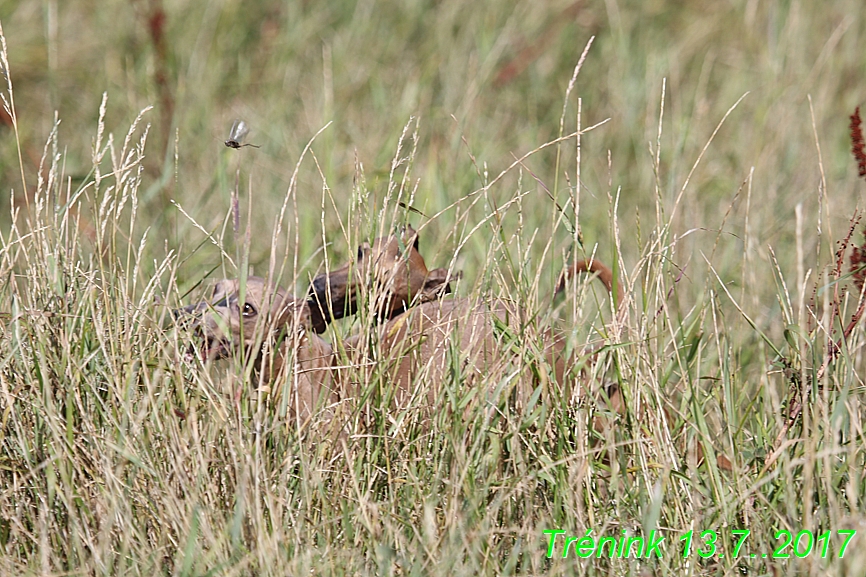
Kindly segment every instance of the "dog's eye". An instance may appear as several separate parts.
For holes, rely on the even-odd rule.
[[[359,246],[358,249],[357,254],[357,258],[359,261],[363,259],[364,255],[364,250],[363,246]]]
[[[252,316],[256,314],[256,309],[250,304],[249,303],[245,303],[243,307],[242,312],[243,316],[247,317]]]

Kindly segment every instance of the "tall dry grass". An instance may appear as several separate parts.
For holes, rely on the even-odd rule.
[[[85,14],[48,0],[42,13],[26,3],[0,3],[7,126],[0,147],[0,182],[9,195],[0,236],[0,566],[7,574],[515,574],[728,574],[850,574],[864,562],[858,533],[844,556],[764,559],[782,544],[776,532],[863,530],[862,326],[842,334],[860,302],[836,243],[861,244],[860,228],[851,224],[862,188],[848,150],[847,117],[863,99],[862,18],[858,3],[697,3],[682,7],[605,3],[543,7],[491,3],[486,11],[460,3],[215,6],[111,2]],[[429,264],[464,272],[457,295],[512,298],[541,321],[514,340],[529,345],[550,324],[567,333],[574,350],[591,341],[604,345],[591,384],[612,380],[623,389],[629,409],[618,417],[589,395],[578,401],[541,387],[525,401],[512,395],[515,371],[490,375],[491,394],[461,387],[459,360],[442,396],[442,411],[429,425],[390,411],[388,381],[373,374],[355,433],[342,443],[313,438],[288,426],[284,413],[236,361],[206,365],[183,358],[189,336],[171,323],[170,309],[201,295],[208,278],[266,273],[300,296],[314,273],[344,260],[357,244],[408,220],[421,230],[421,250]],[[592,535],[665,534],[665,554],[661,560],[548,558],[546,528]],[[580,283],[551,308],[550,294],[562,266],[580,252],[614,262],[623,287],[624,315],[614,319],[606,296]],[[718,556],[682,555],[680,538],[688,529],[718,531]],[[246,118],[261,149],[223,150],[224,131],[236,115]],[[371,331],[372,316],[363,314],[325,333],[333,344],[358,331]],[[739,529],[750,530],[742,557],[731,559]],[[615,423],[603,432],[592,425],[597,414]],[[575,67],[593,32],[595,39],[578,74]],[[159,53],[156,31],[168,39],[169,55]]]

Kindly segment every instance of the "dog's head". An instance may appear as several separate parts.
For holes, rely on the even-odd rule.
[[[226,357],[242,348],[251,351],[253,346],[278,333],[293,324],[299,327],[308,327],[310,323],[310,312],[303,300],[299,301],[279,288],[272,287],[260,277],[248,277],[242,287],[239,279],[224,279],[217,282],[210,298],[200,303],[193,304],[175,311],[177,317],[190,323],[199,342],[191,344],[190,352],[195,352],[205,360],[213,360]]]
[[[336,269],[319,275],[313,280],[308,299],[313,330],[323,332],[331,319],[339,319],[357,312],[359,300],[366,297],[376,298],[375,310],[379,319],[389,319],[403,312],[410,306],[435,299],[450,292],[448,270],[443,268],[428,270],[425,261],[418,251],[418,234],[411,226],[407,226],[398,233],[375,239],[372,244],[365,242],[358,249],[356,258]]]

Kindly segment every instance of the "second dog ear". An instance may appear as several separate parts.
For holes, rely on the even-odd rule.
[[[438,268],[429,271],[424,283],[424,287],[422,291],[422,301],[432,300],[446,294],[451,293],[450,281],[459,277],[459,275],[451,275],[449,278],[448,270],[444,268]]]

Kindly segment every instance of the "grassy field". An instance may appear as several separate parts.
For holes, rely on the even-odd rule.
[[[130,0],[0,0],[4,116],[0,114],[0,575],[239,575],[363,574],[404,575],[866,575],[866,463],[862,303],[851,248],[865,243],[861,196],[866,188],[850,149],[849,116],[866,101],[866,19],[861,0],[599,1],[504,2],[336,0],[329,2]],[[231,360],[207,365],[183,358],[189,335],[172,323],[171,309],[198,299],[213,280],[251,270],[302,296],[312,276],[350,257],[357,245],[407,222],[419,229],[426,263],[462,272],[457,295],[507,297],[568,335],[570,346],[604,345],[580,398],[569,398],[556,383],[538,387],[527,401],[514,374],[490,374],[495,395],[461,388],[459,369],[431,421],[389,410],[387,380],[357,374],[373,390],[351,436],[337,442],[292,429],[282,408]],[[571,258],[588,253],[614,264],[624,292],[620,317],[596,284],[577,283],[550,307],[555,280]],[[561,557],[566,536],[584,537],[664,536],[660,558]],[[365,317],[337,322],[324,336],[331,343],[373,328]],[[614,416],[595,392],[614,381],[625,394],[627,411]],[[250,146],[235,151],[222,145],[236,117],[250,124]],[[840,558],[846,531],[857,531]]]

